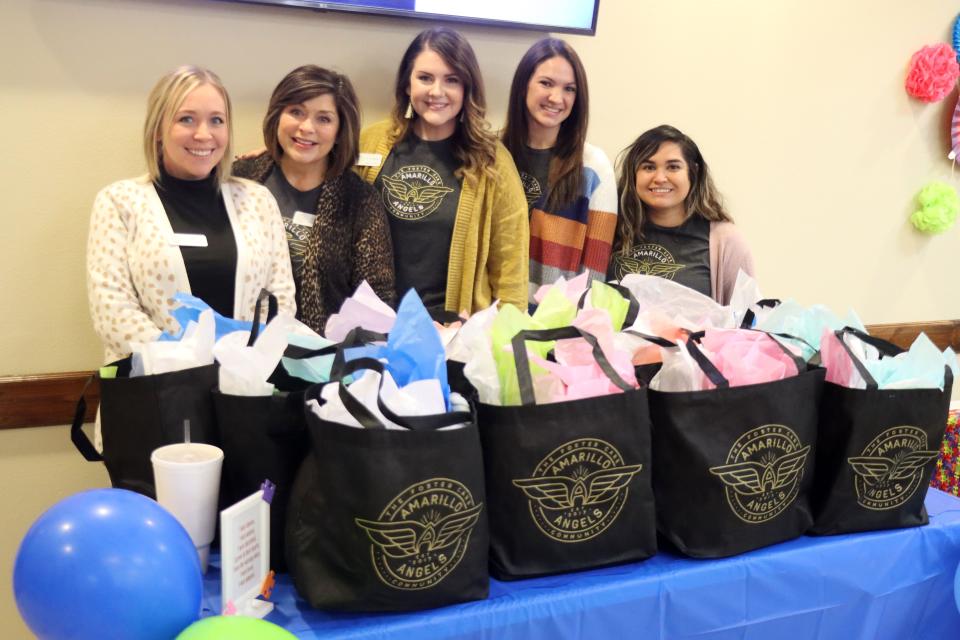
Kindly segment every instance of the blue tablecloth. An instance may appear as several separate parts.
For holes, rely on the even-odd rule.
[[[266,618],[303,638],[396,638],[404,640],[458,639],[535,640],[614,638],[725,640],[815,639],[832,640],[898,640],[960,637],[960,616],[954,603],[953,580],[960,558],[960,499],[931,488],[926,501],[931,523],[925,527],[821,538],[806,537],[724,560],[693,560],[663,552],[643,563],[514,582],[491,581],[489,600],[407,614],[331,614],[312,610],[297,596],[288,576],[280,576],[273,597],[277,609]],[[205,580],[205,615],[220,610],[219,571],[213,566]]]

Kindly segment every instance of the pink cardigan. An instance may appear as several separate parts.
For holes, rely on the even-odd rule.
[[[753,259],[747,244],[733,223],[729,222],[711,222],[709,237],[709,254],[711,277],[711,293],[713,298],[722,305],[729,305],[738,273],[740,269],[753,278],[755,273]]]

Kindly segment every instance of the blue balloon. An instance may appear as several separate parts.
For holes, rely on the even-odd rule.
[[[202,594],[202,577],[197,550],[182,525],[156,502],[136,493],[118,489],[98,489],[79,493],[60,501],[40,516],[25,535],[16,556],[13,579],[14,595],[20,614],[33,633],[42,640],[106,640],[112,638],[169,640],[199,618]]]
[[[955,575],[954,586],[954,592],[955,602],[959,612],[960,610],[960,566],[959,564]],[[957,19],[960,21],[960,18]]]

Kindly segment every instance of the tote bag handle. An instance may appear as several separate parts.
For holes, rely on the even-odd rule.
[[[698,347],[696,343],[704,337],[704,331],[691,334],[686,344],[687,351],[710,381],[717,389],[725,389],[730,387],[729,382],[726,378]],[[803,360],[784,345],[767,334],[765,334],[773,343],[787,355],[796,366],[798,374],[806,370],[807,366]]]
[[[752,328],[756,315],[752,309],[748,308],[744,315],[739,328],[748,329]],[[769,298],[758,300],[755,304],[763,308],[773,308],[777,306],[781,303],[780,299]]]
[[[639,313],[639,304],[636,298],[628,288],[618,283],[607,282],[606,285],[616,290],[622,297],[628,301],[629,306],[624,321],[623,326],[632,326],[636,320]],[[580,298],[577,305],[577,309],[583,309],[587,295],[591,293],[591,288],[588,287],[583,293]]]
[[[631,391],[635,388],[623,380],[610,364],[603,352],[595,336],[577,327],[570,326],[555,329],[537,330],[526,330],[518,332],[512,339],[511,343],[513,350],[522,405],[535,405],[535,399],[529,361],[525,346],[525,341],[549,341],[582,337],[592,348],[594,357],[603,372],[614,385],[624,391]]]
[[[255,304],[254,313],[250,335],[247,346],[253,346],[259,334],[260,328],[261,307],[264,300],[268,302],[268,311],[265,324],[273,320],[278,313],[278,301],[275,295],[274,295],[266,289],[262,287]]]
[[[383,383],[382,375],[385,371],[385,365],[378,360],[371,358],[357,358],[344,364],[343,376],[349,375],[361,370],[370,369],[381,374],[380,387],[377,398],[378,409],[390,421],[406,429],[413,431],[430,431],[445,427],[475,421],[471,412],[452,412],[423,416],[401,416],[392,411],[384,402],[380,394]],[[373,412],[348,391],[345,385],[341,382],[338,389],[339,396],[348,412],[365,428],[382,430],[386,428]]]
[[[856,328],[848,326],[834,332],[840,343],[850,358],[858,372],[864,380],[868,390],[878,390],[878,384],[862,362],[855,355],[844,339],[844,335],[852,335],[864,342],[876,348],[885,357],[893,357],[904,352],[905,350],[887,341],[868,334]],[[953,374],[949,366],[945,365],[944,389],[953,385]]]
[[[102,462],[104,457],[97,451],[85,433],[83,432],[82,427],[87,408],[86,395],[91,384],[97,376],[94,374],[89,377],[81,393],[81,395],[77,403],[70,433],[71,440],[75,447],[86,460],[92,462]]]

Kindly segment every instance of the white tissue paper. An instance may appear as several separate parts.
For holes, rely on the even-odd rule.
[[[281,312],[260,332],[254,345],[248,347],[249,334],[243,331],[230,333],[219,340],[213,348],[213,353],[220,365],[219,376],[219,391],[225,395],[248,396],[267,396],[273,393],[274,385],[267,382],[283,355],[288,343],[288,333],[300,323],[291,315]]]
[[[131,342],[132,358],[131,376],[160,374],[213,364],[214,360],[213,350],[215,338],[215,319],[212,311],[208,309],[200,313],[197,322],[189,322],[180,341],[162,341],[145,343]]]
[[[673,324],[689,331],[697,331],[709,328],[733,328],[737,326],[732,308],[721,306],[711,298],[681,284],[656,276],[636,274],[628,274],[619,283],[629,289],[639,303],[639,309],[641,313],[655,309],[672,319]]]
[[[370,285],[364,279],[351,297],[347,298],[341,306],[338,312],[331,315],[328,319],[324,329],[325,337],[335,342],[342,342],[351,330],[358,327],[381,333],[389,333],[396,319],[396,312],[379,298]]]
[[[375,371],[367,370],[347,388],[348,392],[363,404],[389,429],[407,430],[391,421],[382,414],[377,405],[377,397],[379,393],[387,407],[396,414],[402,416],[419,416],[447,413],[439,381],[435,379],[417,381],[399,389],[389,372],[384,372],[381,390],[381,374]],[[322,406],[315,400],[308,401],[307,405],[317,416],[326,421],[362,428],[361,424],[351,415],[339,398],[339,383],[331,383],[324,386],[321,392],[321,398],[325,401]],[[449,395],[453,411],[469,411],[469,405],[463,397],[454,392]],[[465,424],[459,424],[441,428],[437,430],[447,430],[461,428]]]

